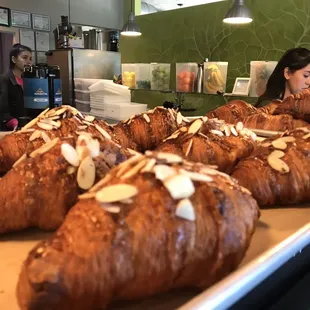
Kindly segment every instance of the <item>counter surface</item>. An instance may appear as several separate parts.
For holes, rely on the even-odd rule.
[[[302,227],[310,222],[310,205],[304,205],[293,208],[282,208],[263,210],[249,249],[244,259],[239,268],[245,265],[266,251],[272,248],[293,234]],[[15,296],[15,289],[21,265],[27,254],[37,242],[51,235],[50,233],[44,233],[37,230],[30,230],[19,233],[10,234],[0,237],[0,309],[4,309],[17,310],[18,308]],[[164,294],[138,302],[117,304],[111,309],[146,309],[153,310],[166,309],[164,310],[174,309],[184,304],[201,292],[186,290]]]

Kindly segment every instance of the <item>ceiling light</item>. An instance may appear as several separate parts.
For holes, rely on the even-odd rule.
[[[131,12],[129,16],[128,21],[124,26],[121,32],[121,35],[126,36],[131,36],[131,37],[135,36],[139,36],[142,34],[140,30],[140,26],[135,22],[135,17],[133,7],[133,1],[131,0]]]
[[[253,20],[252,15],[249,9],[245,6],[244,1],[245,0],[234,0],[233,6],[230,8],[225,17],[223,21],[224,23],[235,24],[244,24],[251,23]]]

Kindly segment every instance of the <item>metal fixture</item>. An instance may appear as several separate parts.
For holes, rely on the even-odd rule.
[[[224,23],[233,24],[244,24],[251,23],[253,20],[252,15],[250,11],[246,5],[244,4],[244,0],[234,0],[233,6],[230,8],[225,17],[223,21]]]
[[[133,0],[131,0],[131,12],[130,12],[128,21],[124,26],[122,30],[121,35],[126,36],[139,36],[142,34],[140,30],[140,26],[136,23],[135,18],[133,4]]]

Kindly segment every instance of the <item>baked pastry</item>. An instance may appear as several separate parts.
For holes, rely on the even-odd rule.
[[[68,211],[76,202],[79,193],[90,188],[95,181],[103,177],[114,166],[127,159],[127,153],[111,141],[106,139],[99,141],[86,134],[81,134],[78,139],[70,138],[55,138],[30,154],[28,159],[25,154],[4,177],[0,179],[0,234],[30,227],[37,227],[47,230],[55,230],[61,225]]]
[[[194,287],[206,288],[224,277],[235,269],[243,258],[252,236],[259,213],[257,204],[248,191],[240,187],[228,176],[206,166],[185,162],[177,155],[160,153],[154,154],[148,152],[146,156],[136,156],[115,168],[91,190],[80,198],[79,202],[71,209],[62,226],[52,238],[37,245],[30,253],[22,268],[17,288],[17,297],[21,309],[77,310],[94,309],[102,309],[112,301],[137,299],[167,291],[173,288]]]
[[[310,89],[307,89],[299,93],[293,94],[289,96],[281,102],[272,103],[268,106],[264,107],[269,110],[269,113],[274,115],[283,114],[287,114],[291,115],[296,119],[300,119],[304,120],[308,122],[310,121]]]
[[[6,136],[0,140],[0,173],[4,173],[8,171],[17,160],[25,153],[30,153],[47,142],[57,137],[72,137],[77,138],[79,132],[87,132],[98,137],[105,137],[116,140],[113,135],[113,128],[103,121],[97,120],[92,116],[83,116],[79,111],[72,107],[68,106],[62,106],[62,107],[50,110],[46,110],[25,126],[22,130]]]
[[[223,121],[215,119],[209,119],[205,117],[196,120],[186,126],[182,127],[160,144],[156,150],[163,152],[167,152],[179,155],[191,161],[198,162],[210,165],[216,165],[221,172],[231,173],[234,167],[240,159],[244,158],[250,155],[254,149],[255,145],[256,135],[252,132],[243,128],[242,123],[238,123],[236,126],[227,124]]]
[[[240,161],[231,175],[238,180],[239,184],[250,190],[260,206],[264,206],[280,204],[295,204],[310,201],[310,129],[303,128],[289,133],[289,135],[266,140],[248,157]]]
[[[172,109],[166,109],[162,107],[158,107],[142,114],[132,116],[131,118],[117,124],[113,127],[114,133],[117,139],[122,146],[126,148],[130,148],[140,152],[144,152],[147,150],[153,150],[166,138],[174,132],[183,124],[188,120],[181,115],[181,114]],[[136,144],[133,147],[132,143]]]
[[[228,123],[231,124],[235,124],[240,121],[242,121],[245,117],[258,113],[258,109],[253,106],[254,105],[249,104],[244,101],[240,100],[234,100],[211,111],[206,114],[207,117],[211,119],[212,118],[217,118],[223,120]]]

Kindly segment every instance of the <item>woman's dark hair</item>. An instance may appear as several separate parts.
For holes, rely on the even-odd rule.
[[[287,51],[282,57],[275,68],[268,81],[267,84],[265,93],[259,97],[256,106],[258,106],[262,101],[267,100],[282,99],[284,94],[286,85],[286,80],[284,74],[285,67],[289,69],[291,73],[293,73],[298,70],[302,69],[307,66],[310,62],[310,51],[305,48],[294,48]]]
[[[10,69],[13,69],[15,65],[16,64],[12,61],[12,57],[17,57],[23,52],[27,51],[31,53],[32,53],[32,49],[27,46],[19,44],[14,44],[10,52]]]

